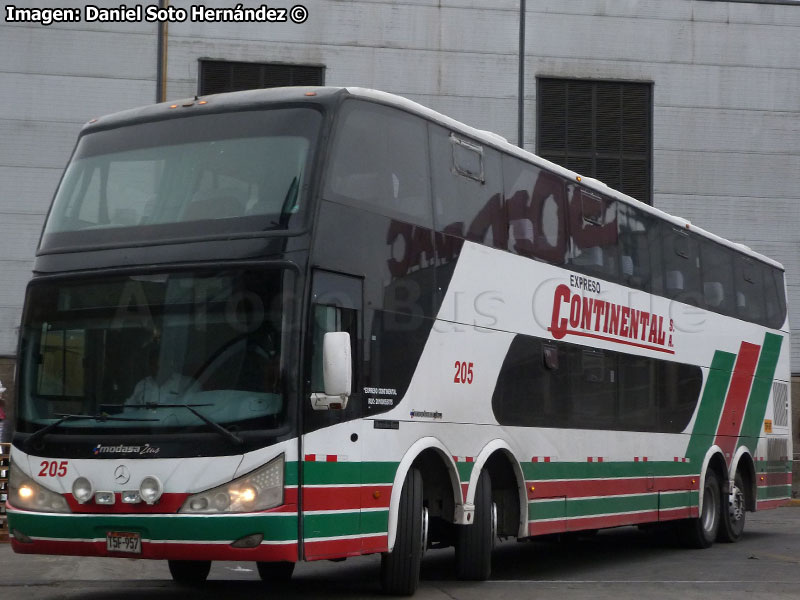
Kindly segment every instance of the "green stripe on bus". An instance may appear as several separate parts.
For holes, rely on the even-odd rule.
[[[759,436],[761,431],[772,385],[780,354],[783,336],[766,333],[756,370],[737,446],[746,445],[752,454],[755,454]]]
[[[529,520],[533,521],[571,517],[581,517],[632,512],[663,510],[693,506],[697,505],[699,495],[697,491],[681,491],[673,493],[654,493],[637,495],[599,498],[574,498],[566,501],[562,498],[548,499],[529,503],[528,510]]]
[[[468,482],[470,478],[474,466],[474,462],[458,462],[456,464],[459,477],[461,482]]]
[[[399,463],[394,462],[304,462],[304,481],[306,485],[366,484],[392,484]]]
[[[774,486],[758,487],[757,499],[761,500],[790,497],[791,495],[791,485],[778,485]]]
[[[676,493],[664,493],[662,492],[659,499],[660,509],[664,510],[667,509],[680,508],[690,506],[697,506],[699,502],[699,492],[695,491],[681,491]]]
[[[312,538],[346,536],[368,533],[386,533],[388,529],[388,509],[380,511],[334,513],[330,514],[305,514],[304,519],[304,534],[307,539]]]
[[[537,520],[559,518],[565,518],[565,498],[558,498],[550,500],[545,500],[529,503],[528,508],[528,516],[529,520]]]
[[[735,354],[717,350],[714,355],[700,403],[692,432],[685,455],[693,461],[698,461],[703,459],[710,443],[710,439],[715,436],[725,397],[731,379],[736,357]]]
[[[292,461],[290,462],[286,462],[284,472],[285,485],[289,486],[298,484],[298,461]]]
[[[696,474],[699,467],[691,463],[667,461],[631,462],[578,462],[522,463],[524,477],[529,481],[563,479],[573,480],[601,478],[621,478],[654,476],[659,477]]]
[[[652,510],[658,510],[658,493],[653,494],[617,497],[582,499],[570,499],[567,503],[567,517],[579,517],[608,514]]]
[[[38,513],[13,512],[9,516],[9,526],[31,537],[40,537],[74,539],[103,539],[108,531],[140,532],[144,539],[156,540],[211,541],[232,542],[242,537],[258,532],[263,532],[265,541],[284,541],[297,539],[297,515],[274,514],[242,517],[208,516],[195,515],[189,516],[163,515],[132,516],[98,515],[45,515]]]

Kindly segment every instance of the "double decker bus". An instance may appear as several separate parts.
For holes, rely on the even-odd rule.
[[[165,559],[176,582],[203,582],[213,561],[254,561],[263,580],[289,579],[296,562],[381,553],[381,585],[392,594],[414,593],[424,552],[453,545],[459,578],[488,579],[494,540],[671,521],[686,544],[700,548],[741,538],[746,512],[779,506],[790,497],[789,343],[782,265],[513,146],[499,136],[474,129],[395,95],[357,88],[286,88],[217,95],[136,109],[94,120],[84,126],[46,221],[26,297],[18,354],[18,405],[7,516],[15,552]]]

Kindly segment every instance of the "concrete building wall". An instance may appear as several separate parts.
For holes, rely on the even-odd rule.
[[[151,24],[72,23],[47,26],[7,22],[0,17],[0,357],[14,354],[25,286],[30,277],[34,254],[48,207],[81,126],[93,117],[155,101],[156,27]],[[13,5],[24,8],[42,7],[42,2],[24,0]],[[86,3],[67,1],[58,4],[65,7],[81,7]]]

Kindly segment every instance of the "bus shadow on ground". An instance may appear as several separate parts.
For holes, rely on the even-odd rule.
[[[519,581],[555,580],[576,581],[591,579],[615,566],[628,572],[639,563],[667,560],[677,553],[687,552],[670,529],[655,529],[639,530],[633,526],[599,532],[594,536],[562,535],[521,542],[510,541],[498,544],[493,559],[492,580]],[[262,595],[284,598],[372,598],[381,594],[379,583],[379,559],[373,556],[358,558],[335,564],[323,563],[301,564],[291,582],[284,584],[268,584],[255,579],[222,580],[214,577],[199,587],[181,587],[168,580],[115,582],[109,585],[98,582],[86,582],[86,587],[69,589],[78,582],[59,590],[57,598],[106,599],[112,589],[115,600],[138,600],[145,594],[149,600],[190,597],[194,600],[215,600],[240,594],[244,597]],[[423,560],[421,588],[439,583],[456,582],[454,550],[429,551]],[[770,534],[748,531],[747,540],[756,540]],[[469,585],[468,581],[458,585]]]

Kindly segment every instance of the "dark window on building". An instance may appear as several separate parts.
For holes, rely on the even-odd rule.
[[[597,178],[610,186],[646,203],[651,203],[652,85],[648,83],[591,81],[545,78],[539,78],[537,92],[537,154],[586,176]]]
[[[324,67],[319,66],[263,63],[254,63],[208,60],[200,60],[198,94],[203,95],[246,90],[290,86],[320,86],[324,84]]]

